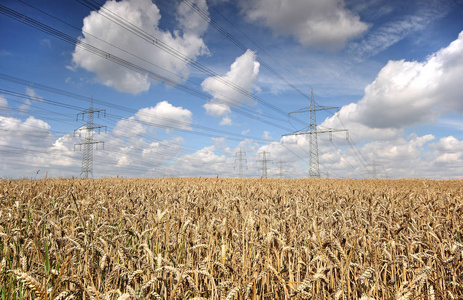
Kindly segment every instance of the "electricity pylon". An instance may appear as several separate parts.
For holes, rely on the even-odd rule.
[[[377,177],[377,171],[376,167],[378,166],[376,163],[376,159],[374,159],[373,162],[372,166],[373,170],[372,174],[374,179],[377,179],[378,175]]]
[[[267,178],[267,162],[272,162],[272,161],[267,159],[267,153],[268,155],[271,153],[264,151],[258,154],[261,155],[262,155],[262,160],[258,160],[257,163],[262,163],[262,168],[261,166],[262,174],[261,178]]]
[[[287,163],[283,162],[280,158],[279,162],[276,163],[279,165],[279,173],[277,174],[279,178],[283,178],[285,177],[283,171],[283,166],[287,165],[285,164]]]
[[[241,178],[243,177],[243,167],[245,167],[247,170],[247,167],[248,166],[243,166],[243,161],[246,165],[248,159],[242,157],[245,156],[246,156],[246,152],[243,152],[241,148],[240,149],[239,151],[235,153],[235,157],[239,157],[235,159],[235,164],[238,160],[238,177]],[[235,166],[234,169],[236,168]]]
[[[323,130],[319,130],[316,121],[316,111],[327,110],[332,109],[336,109],[339,107],[316,106],[312,89],[311,91],[310,106],[290,113],[288,115],[295,113],[301,113],[310,112],[310,122],[308,127],[308,131],[304,132],[297,131],[291,134],[286,134],[281,136],[300,135],[309,135],[309,177],[314,178],[320,178],[319,162],[318,147],[318,139],[317,135],[323,133],[330,133],[330,137],[333,132],[347,132],[347,129],[339,130],[328,128]]]
[[[80,128],[75,130],[74,135],[76,131],[85,131],[85,137],[78,143],[74,144],[74,152],[77,145],[80,149],[84,146],[82,162],[81,172],[80,176],[84,178],[89,178],[89,173],[93,178],[93,145],[95,145],[98,150],[98,144],[102,144],[104,150],[104,142],[95,140],[93,138],[94,129],[98,129],[98,133],[100,133],[102,128],[105,128],[106,133],[106,126],[95,124],[93,123],[94,115],[96,112],[99,118],[100,113],[103,112],[106,117],[106,110],[98,109],[93,109],[93,96],[90,103],[90,107],[82,112],[77,114],[77,122],[81,114],[83,121],[87,114],[87,121],[86,125]]]

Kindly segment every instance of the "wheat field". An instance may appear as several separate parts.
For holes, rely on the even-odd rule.
[[[463,180],[440,181],[418,180],[250,179],[196,178],[128,179],[106,178],[93,180],[59,179],[12,181],[0,180],[0,294],[3,299],[102,299],[387,299],[463,299],[463,198]]]

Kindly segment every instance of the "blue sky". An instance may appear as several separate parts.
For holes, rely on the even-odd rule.
[[[246,1],[206,0],[169,1],[133,0],[113,1],[93,0],[6,0],[1,3],[0,27],[0,178],[31,178],[80,176],[83,151],[76,145],[84,138],[79,133],[87,119],[76,120],[76,115],[88,108],[92,96],[95,108],[107,110],[94,122],[107,127],[107,132],[94,135],[94,139],[105,143],[94,151],[93,176],[155,177],[170,176],[209,176],[238,177],[238,151],[246,154],[242,167],[244,177],[262,177],[262,152],[268,157],[268,177],[302,178],[308,176],[309,142],[307,135],[283,136],[297,131],[304,132],[309,124],[309,114],[287,114],[308,106],[312,88],[318,106],[335,106],[339,109],[317,112],[318,131],[328,128],[349,131],[317,135],[321,177],[354,178],[423,178],[440,179],[461,178],[463,167],[463,93],[461,86],[463,75],[463,0],[368,1],[356,0],[250,0]]]

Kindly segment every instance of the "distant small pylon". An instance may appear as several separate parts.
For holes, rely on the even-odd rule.
[[[279,162],[276,163],[279,165],[279,173],[277,174],[279,178],[284,178],[285,176],[283,170],[283,169],[286,164],[287,163],[283,162],[280,158]]]
[[[262,173],[261,178],[267,178],[267,170],[268,170],[267,166],[267,162],[272,162],[272,161],[267,159],[270,154],[269,152],[264,151],[258,154],[261,155],[262,155],[262,160],[258,160],[257,163],[262,163],[262,168],[261,166]]]
[[[235,159],[235,164],[238,160],[238,177],[241,178],[243,177],[243,167],[244,167],[247,169],[247,167],[248,166],[243,166],[243,162],[246,163],[247,161],[247,159],[246,158],[242,158],[246,156],[246,152],[242,151],[241,147],[239,151],[235,153],[235,157],[239,157]]]
[[[95,140],[93,138],[94,129],[98,129],[99,133],[103,127],[106,133],[106,126],[98,125],[93,123],[93,116],[96,112],[99,116],[102,111],[106,117],[106,110],[97,110],[93,108],[93,98],[92,96],[89,109],[85,110],[77,115],[77,120],[79,119],[79,115],[82,115],[82,121],[87,114],[87,122],[85,126],[75,130],[74,132],[85,130],[85,138],[78,143],[74,144],[74,152],[76,147],[77,146],[84,147],[82,162],[81,172],[80,176],[84,178],[89,178],[89,173],[93,178],[93,146],[95,143],[98,147],[98,144],[102,144],[104,150],[104,142]]]

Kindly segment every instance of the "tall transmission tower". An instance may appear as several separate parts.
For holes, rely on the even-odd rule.
[[[338,107],[319,106],[315,104],[313,92],[313,88],[311,91],[310,106],[290,113],[288,115],[295,113],[303,113],[310,112],[310,122],[308,127],[308,131],[305,132],[297,131],[291,134],[286,134],[282,136],[299,135],[309,135],[309,177],[314,178],[320,178],[319,160],[318,147],[318,134],[326,133],[330,133],[330,139],[333,132],[347,132],[347,129],[339,130],[328,128],[321,130],[317,128],[318,126],[316,122],[316,111],[326,110],[333,109],[337,109]]]
[[[373,162],[372,167],[373,169],[372,174],[374,179],[377,179],[378,178],[377,173],[377,169],[375,168],[379,165],[376,163],[376,159],[374,159]]]
[[[95,140],[93,138],[94,130],[97,129],[99,134],[104,127],[106,133],[106,126],[95,124],[93,123],[94,117],[96,113],[99,119],[100,113],[104,113],[104,116],[106,116],[106,110],[98,109],[93,109],[93,98],[91,96],[90,107],[82,112],[77,114],[77,121],[79,120],[79,116],[82,116],[82,120],[84,120],[87,114],[87,120],[86,125],[80,128],[75,130],[74,135],[76,131],[84,131],[84,138],[78,143],[74,144],[74,152],[77,145],[81,151],[82,146],[84,147],[83,154],[81,172],[80,176],[84,178],[89,178],[89,173],[93,178],[93,145],[96,145],[96,149],[98,149],[98,144],[102,144],[104,150],[104,142]]]
[[[384,167],[383,165],[383,169],[385,176],[385,178],[388,179],[389,177],[387,172],[385,168]]]
[[[272,161],[267,159],[270,154],[269,152],[264,151],[258,154],[261,155],[262,155],[262,160],[258,160],[257,163],[261,163],[262,164],[261,171],[262,169],[262,173],[261,178],[267,178],[267,170],[268,170],[267,166],[267,162],[272,162]]]
[[[283,170],[283,169],[286,164],[287,163],[283,162],[281,159],[277,162],[278,168],[279,166],[279,171],[277,175],[279,179],[280,178],[284,178],[285,176]]]
[[[235,153],[235,157],[238,157],[235,159],[235,163],[238,162],[238,177],[241,178],[243,177],[243,168],[246,168],[247,170],[247,166],[243,165],[243,161],[245,165],[247,163],[247,159],[243,157],[247,156],[246,155],[246,152],[242,151],[241,147],[238,152]]]

